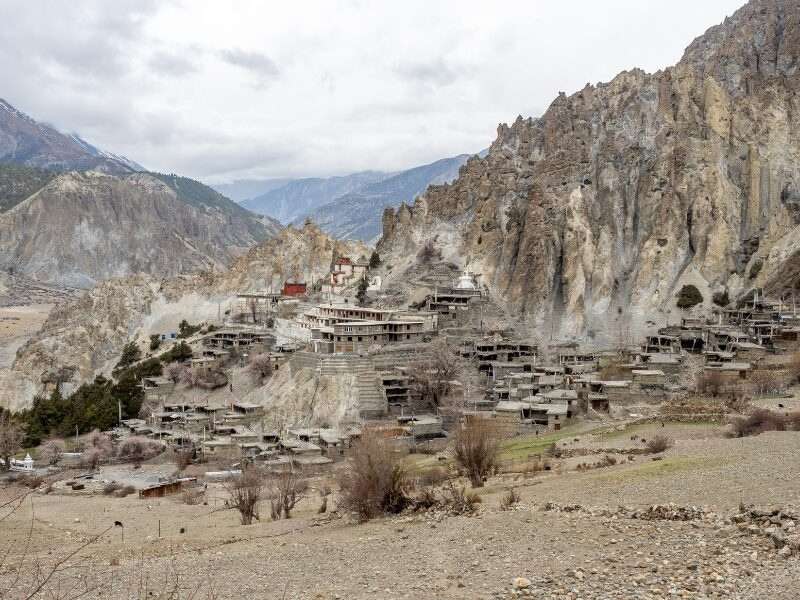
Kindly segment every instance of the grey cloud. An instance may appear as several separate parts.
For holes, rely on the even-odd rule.
[[[450,85],[456,82],[464,76],[469,74],[471,69],[465,66],[455,66],[448,64],[442,57],[431,61],[404,63],[399,64],[393,69],[396,74],[403,79],[415,83],[437,87]]]
[[[165,52],[156,52],[148,59],[148,65],[152,71],[159,75],[174,77],[180,77],[192,74],[198,71],[197,66],[191,61],[178,55]]]
[[[249,51],[237,48],[220,50],[219,55],[222,61],[245,70],[256,76],[257,85],[265,85],[278,77],[280,73],[278,66],[270,57],[261,52]]]

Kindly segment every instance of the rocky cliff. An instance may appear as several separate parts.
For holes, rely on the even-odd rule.
[[[453,184],[433,187],[412,205],[385,211],[380,254],[407,256],[427,240],[443,246],[446,254],[481,274],[483,282],[498,299],[542,329],[567,334],[609,337],[621,326],[644,326],[675,317],[675,296],[685,283],[695,284],[704,295],[704,307],[710,307],[712,292],[726,290],[733,296],[757,285],[779,281],[786,262],[800,247],[796,226],[800,215],[799,59],[800,51],[800,3],[786,0],[754,0],[690,44],[679,64],[653,74],[635,70],[621,73],[610,82],[587,87],[570,96],[561,93],[540,118],[518,118],[511,126],[500,125],[486,158],[471,158]]]
[[[11,368],[0,370],[0,407],[24,408],[42,387],[42,376],[68,366],[75,375],[63,390],[68,393],[82,381],[92,378],[97,372],[108,371],[116,360],[123,345],[137,336],[144,339],[151,334],[175,331],[182,318],[192,323],[215,322],[233,302],[237,292],[263,289],[271,284],[277,290],[285,278],[297,278],[308,282],[321,280],[337,256],[359,259],[369,256],[369,249],[360,242],[341,242],[329,237],[312,223],[301,229],[285,228],[276,237],[262,242],[234,261],[228,269],[195,273],[168,278],[140,275],[103,281],[80,297],[60,304],[53,309],[39,332],[19,349]]]
[[[169,183],[145,173],[115,176],[91,172],[86,173],[70,172],[58,176],[28,198],[0,216],[0,269],[11,269],[43,282],[79,287],[89,287],[99,280],[137,273],[150,273],[160,276],[169,276],[201,269],[222,268],[266,235],[275,233],[276,227],[267,228],[253,215],[234,205],[235,211],[227,210],[223,203],[212,204],[193,201]]]

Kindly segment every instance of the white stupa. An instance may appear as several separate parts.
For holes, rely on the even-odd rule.
[[[459,277],[456,281],[455,285],[455,289],[462,290],[475,290],[476,288],[475,279],[473,274],[465,271]]]

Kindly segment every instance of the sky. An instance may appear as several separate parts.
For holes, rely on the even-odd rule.
[[[0,0],[0,96],[22,111],[65,132],[75,132],[104,150],[125,155],[152,170],[180,173],[214,184],[249,178],[325,176],[370,169],[399,170],[457,154],[477,152],[492,143],[499,123],[542,114],[561,90],[569,94],[636,66],[652,72],[676,63],[691,40],[735,11],[744,0],[608,0],[446,1],[424,0],[383,1],[117,0]]]

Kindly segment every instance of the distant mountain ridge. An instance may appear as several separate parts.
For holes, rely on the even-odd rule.
[[[411,202],[430,185],[447,183],[457,178],[459,169],[469,158],[470,154],[463,154],[397,172],[365,171],[343,176],[291,180],[256,197],[242,201],[241,205],[257,213],[268,215],[285,224],[301,225],[309,218],[320,225],[325,232],[338,238],[372,241],[380,237],[382,212],[387,207],[397,207],[402,202]],[[220,191],[227,188],[223,186],[213,186]],[[268,184],[269,180],[264,180],[261,184]]]
[[[358,190],[341,196],[294,222],[296,226],[306,218],[313,220],[326,232],[340,239],[352,239],[372,241],[380,237],[382,225],[381,220],[385,208],[398,206],[403,202],[411,202],[431,185],[446,184],[458,177],[460,168],[471,155],[463,154],[454,157],[442,159],[429,164],[406,170],[382,180],[365,186]]]
[[[392,174],[378,171],[364,171],[348,175],[323,178],[305,178],[290,181],[285,185],[269,191],[259,196],[241,202],[242,206],[257,213],[271,216],[282,223],[287,224],[302,218],[322,206],[345,194],[356,191],[367,185],[384,179]]]
[[[111,174],[125,174],[141,170],[141,166],[126,158],[99,150],[75,134],[67,135],[60,132],[53,127],[36,121],[4,100],[0,97],[0,163],[7,163],[30,167],[54,170],[95,170]]]
[[[264,194],[270,191],[284,186],[295,179],[290,178],[276,178],[272,179],[246,179],[238,180],[228,183],[213,184],[212,187],[220,193],[234,201],[240,203]]]

